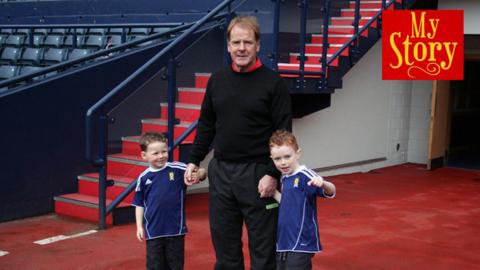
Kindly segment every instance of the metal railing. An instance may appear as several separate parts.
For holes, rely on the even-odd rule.
[[[173,158],[173,149],[183,141],[197,126],[197,122],[191,125],[185,133],[180,136],[178,140],[174,142],[174,136],[175,114],[174,116],[176,85],[176,73],[177,61],[176,57],[195,41],[193,35],[208,23],[214,21],[218,23],[211,27],[218,27],[225,24],[226,18],[230,18],[233,11],[231,5],[236,0],[225,0],[201,19],[194,23],[179,36],[154,56],[126,79],[118,85],[88,110],[86,116],[86,158],[93,164],[99,167],[99,229],[106,229],[106,216],[134,189],[134,183],[130,184],[107,208],[106,201],[107,175],[107,155],[108,133],[108,123],[109,119],[107,111],[110,109],[112,99],[120,94],[124,96],[134,91],[161,69],[167,67],[168,91],[168,143],[170,154],[170,158]],[[94,158],[92,152],[94,136],[93,131],[94,120],[99,120],[98,141],[98,157]],[[224,14],[220,14],[224,9],[228,11]],[[94,117],[99,114],[98,118]]]
[[[320,92],[328,89],[327,76],[329,67],[340,55],[343,51],[352,47],[358,48],[361,34],[365,31],[376,21],[381,21],[381,14],[383,10],[388,8],[395,3],[395,0],[390,0],[387,4],[387,0],[382,0],[381,7],[378,13],[365,24],[360,27],[361,16],[360,9],[361,0],[354,0],[355,4],[353,24],[353,36],[329,58],[328,53],[328,49],[330,45],[328,36],[330,19],[332,13],[331,0],[324,0],[322,11],[322,36],[321,71],[309,71],[305,70],[305,62],[307,58],[305,52],[306,41],[308,34],[306,31],[309,0],[301,0],[298,5],[300,8],[300,22],[299,39],[300,53],[298,57],[299,62],[299,66],[298,70],[288,70],[286,69],[278,70],[279,47],[278,49],[279,36],[280,10],[281,0],[274,0],[275,4],[274,13],[274,45],[273,49],[274,53],[273,60],[275,67],[279,73],[297,75],[295,88],[300,90],[305,87],[305,76],[311,76],[318,77],[317,82],[317,90]],[[406,8],[408,0],[401,0],[402,9]]]

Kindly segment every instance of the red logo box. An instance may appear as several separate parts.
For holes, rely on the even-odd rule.
[[[382,80],[463,80],[464,76],[464,10],[387,10],[382,13],[383,26],[382,33]]]

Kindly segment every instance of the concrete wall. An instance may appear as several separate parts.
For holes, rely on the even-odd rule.
[[[293,128],[303,150],[301,162],[312,168],[322,168],[382,158],[387,160],[361,165],[323,171],[322,175],[332,175],[360,171],[366,171],[376,168],[409,162],[426,163],[431,86],[431,82],[405,81],[381,81],[381,41],[377,43],[344,77],[342,89],[337,89],[333,95],[331,107],[299,119],[294,120]]]
[[[464,10],[464,34],[480,34],[480,16],[479,18],[480,10],[480,2],[475,0],[438,0],[438,10]]]

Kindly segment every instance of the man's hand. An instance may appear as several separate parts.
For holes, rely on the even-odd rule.
[[[277,180],[271,176],[267,175],[264,175],[260,180],[258,186],[258,191],[260,195],[261,198],[272,197],[275,193],[277,182]]]
[[[196,176],[196,172],[199,170],[198,166],[192,163],[189,163],[187,166],[184,176],[184,183],[189,186],[195,184],[199,182],[199,178]]]

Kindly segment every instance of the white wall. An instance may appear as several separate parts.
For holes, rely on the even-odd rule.
[[[426,164],[428,159],[428,151],[429,129],[430,113],[431,105],[432,81],[414,81],[411,96],[412,103],[411,104],[410,119],[409,128],[408,153],[407,162]]]
[[[480,1],[476,0],[438,0],[438,10],[464,10],[464,34],[480,34]]]
[[[407,162],[412,91],[413,83],[409,81],[381,81],[381,42],[379,41],[367,53],[343,78],[343,88],[336,90],[332,97],[332,103],[330,107],[300,119],[294,119],[293,128],[303,150],[302,155],[302,162],[312,168],[319,168],[385,157],[387,161],[366,165],[325,172],[321,174],[328,175],[358,171],[365,171],[375,168]],[[397,144],[401,145],[397,151],[396,147]]]

